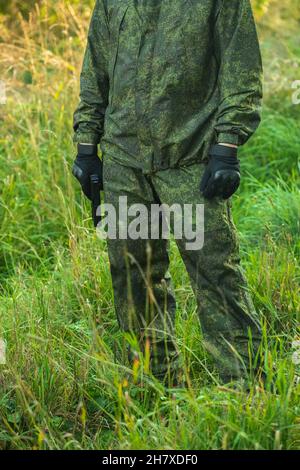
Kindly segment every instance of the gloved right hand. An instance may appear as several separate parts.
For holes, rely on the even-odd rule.
[[[240,163],[237,157],[237,148],[229,147],[219,144],[213,146],[210,152],[210,159],[205,170],[201,183],[200,190],[203,196],[208,199],[211,199],[217,196],[221,197],[226,200],[234,194],[240,185]]]
[[[97,175],[101,181],[101,185],[100,189],[103,190],[103,165],[97,154],[97,145],[83,144],[78,144],[78,153],[73,165],[72,173],[80,183],[82,190],[86,197],[90,200],[92,199],[91,190],[91,175]]]

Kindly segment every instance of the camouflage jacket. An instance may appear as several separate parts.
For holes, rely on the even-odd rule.
[[[224,142],[243,145],[259,126],[262,91],[262,68],[260,50],[250,0],[97,0],[91,21],[81,76],[80,102],[74,116],[75,142],[90,143],[101,143],[102,155],[108,154],[122,164],[142,169],[144,173],[190,164],[206,159],[210,145],[216,142]]]

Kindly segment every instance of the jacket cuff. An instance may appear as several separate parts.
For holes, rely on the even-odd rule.
[[[240,141],[239,135],[234,133],[229,133],[221,132],[223,133],[219,133],[217,137],[217,143],[226,143],[234,145],[239,145]]]
[[[100,140],[100,136],[99,135],[94,133],[76,132],[73,138],[73,142],[76,143],[91,144],[95,145],[99,144]]]

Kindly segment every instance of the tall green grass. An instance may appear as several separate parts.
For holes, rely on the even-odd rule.
[[[280,101],[274,90],[272,76],[277,45],[298,63],[296,29],[288,35],[283,27],[278,33],[270,21],[271,16],[282,24],[292,25],[281,4],[273,2],[273,15],[262,16],[261,32],[266,70],[266,104],[263,123],[257,135],[241,154],[243,177],[242,188],[234,199],[234,215],[239,228],[243,262],[264,333],[263,355],[267,377],[265,387],[258,384],[248,393],[223,387],[203,347],[195,303],[185,270],[174,243],[171,248],[172,271],[178,302],[176,329],[178,345],[184,356],[189,387],[173,396],[168,395],[155,379],[146,379],[142,390],[125,377],[133,373],[123,361],[125,340],[118,329],[113,308],[113,301],[106,246],[95,235],[90,218],[90,209],[69,172],[75,149],[72,143],[71,116],[77,100],[79,71],[89,11],[90,2],[52,2],[44,0],[26,21],[19,16],[12,29],[7,27],[10,18],[0,20],[0,55],[1,73],[7,84],[8,103],[0,108],[1,129],[0,142],[0,335],[7,343],[7,365],[0,365],[0,449],[105,449],[109,448],[184,449],[296,449],[300,447],[299,366],[293,363],[293,341],[299,337],[300,284],[299,255],[299,107],[292,106],[290,88],[278,82]],[[285,83],[297,79],[297,70],[290,63],[280,68]]]

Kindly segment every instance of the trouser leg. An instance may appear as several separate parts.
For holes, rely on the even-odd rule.
[[[195,251],[188,250],[186,244],[188,240],[184,237],[177,242],[182,257],[190,277],[192,286],[197,299],[199,316],[202,327],[204,343],[208,351],[213,355],[222,379],[227,380],[239,378],[247,376],[251,368],[251,364],[260,344],[261,334],[253,304],[248,292],[247,283],[240,265],[239,249],[236,230],[231,215],[229,203],[218,198],[212,201],[203,200],[199,188],[201,179],[204,169],[204,165],[199,164],[179,169],[173,169],[157,173],[152,181],[161,201],[170,206],[175,203],[179,203],[183,208],[183,204],[204,204],[204,247]],[[252,339],[249,343],[249,334]]]
[[[151,203],[155,203],[155,196],[149,183],[140,171],[121,166],[106,158],[104,165],[104,178],[105,204],[111,204],[115,207],[117,215],[117,228],[116,239],[108,239],[108,249],[114,294],[115,308],[119,324],[123,331],[133,333],[137,336],[142,351],[144,350],[147,338],[150,349],[150,361],[153,374],[162,379],[167,378],[175,374],[179,366],[179,355],[176,347],[174,335],[174,326],[176,305],[169,273],[169,261],[167,240],[135,239],[128,238],[124,240],[120,238],[119,213],[119,205],[120,197],[127,197],[127,204],[128,208],[141,203],[150,212]],[[144,222],[150,230],[150,221],[148,217]],[[128,226],[133,221],[129,215]]]

